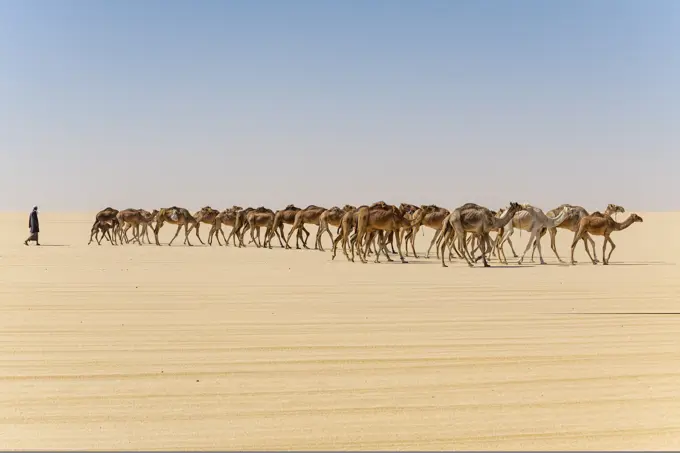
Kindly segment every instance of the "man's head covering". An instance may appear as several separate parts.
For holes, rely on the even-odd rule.
[[[37,211],[38,210],[38,206],[34,206],[33,209],[33,211]]]

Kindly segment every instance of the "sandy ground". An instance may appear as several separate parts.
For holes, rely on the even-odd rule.
[[[332,262],[328,252],[224,247],[185,247],[180,239],[173,247],[86,245],[93,214],[41,214],[43,247],[25,247],[27,213],[0,215],[4,230],[0,242],[0,449],[680,449],[680,275],[676,264],[680,243],[675,238],[680,213],[642,213],[645,221],[613,236],[617,246],[610,266],[592,266],[579,245],[576,266],[559,266],[544,238],[546,264],[470,269],[457,261],[444,270],[434,257],[403,264],[348,263],[341,254]],[[572,233],[558,233],[558,251],[566,258]],[[516,249],[521,252],[529,236],[515,232]],[[429,244],[430,231],[416,240],[419,251]],[[165,226],[160,238],[167,243],[175,227]]]

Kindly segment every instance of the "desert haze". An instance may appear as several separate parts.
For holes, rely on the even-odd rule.
[[[680,275],[676,264],[680,243],[675,236],[680,220],[679,213],[639,213],[645,221],[611,235],[617,246],[609,266],[591,265],[581,243],[576,250],[577,266],[557,264],[548,235],[543,238],[544,267],[527,259],[520,268],[506,246],[510,264],[471,268],[457,258],[444,269],[434,255],[399,263],[349,263],[341,253],[331,262],[329,251],[295,250],[246,248],[182,245],[183,233],[172,246],[87,244],[94,213],[41,213],[41,247],[22,245],[27,235],[28,212],[0,215],[4,231],[0,238],[0,417],[1,449],[401,449],[680,449]],[[573,232],[558,231],[557,250],[566,261]],[[418,252],[426,250],[433,230],[426,229],[415,240]],[[512,240],[521,255],[529,235],[515,230]],[[161,240],[165,245],[175,232],[174,226],[161,229]],[[600,258],[603,237],[594,237]],[[208,228],[200,229],[205,241]]]

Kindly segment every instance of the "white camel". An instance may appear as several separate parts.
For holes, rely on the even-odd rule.
[[[545,264],[542,254],[540,238],[541,231],[545,228],[553,228],[559,225],[566,219],[569,212],[569,208],[565,206],[560,213],[560,214],[553,218],[547,216],[541,209],[526,203],[521,205],[523,209],[515,214],[511,222],[509,222],[505,229],[504,234],[497,246],[499,257],[507,265],[507,261],[504,251],[503,246],[513,233],[515,228],[530,232],[530,237],[526,247],[518,262],[521,266],[528,250],[534,245],[534,239],[539,253],[540,263]]]

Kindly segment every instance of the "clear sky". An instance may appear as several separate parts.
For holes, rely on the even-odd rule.
[[[29,210],[34,203],[44,211],[179,205],[193,210],[207,204],[220,209],[233,205],[270,207],[372,203],[380,199],[390,202],[435,203],[451,209],[471,200],[495,209],[511,201],[530,202],[547,210],[565,202],[602,210],[608,202],[639,211],[680,209],[680,1],[624,0],[442,1],[316,0],[226,1],[119,0],[63,1],[3,0],[0,9],[0,210]]]

